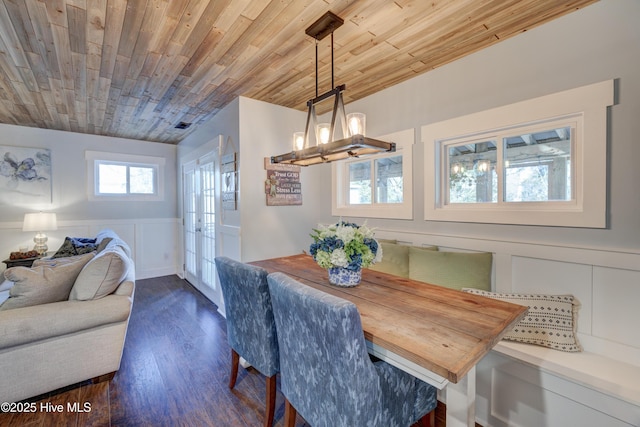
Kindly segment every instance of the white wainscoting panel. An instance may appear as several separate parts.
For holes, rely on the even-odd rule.
[[[625,402],[581,385],[493,352],[481,361],[477,374],[477,421],[484,426],[501,427],[512,426],[525,427],[538,426],[542,427],[593,426],[629,427],[637,425],[638,419],[637,408]]]
[[[592,309],[592,266],[583,264],[555,261],[525,257],[513,256],[511,265],[512,277],[512,289],[508,292],[517,293],[550,294],[572,294],[577,298],[581,305],[578,318],[578,329],[583,333],[591,333]]]
[[[107,228],[114,230],[131,248],[136,268],[136,278],[141,279],[176,274],[179,270],[177,260],[178,235],[180,220],[175,218],[159,219],[58,221],[58,229],[47,233],[49,253],[54,253],[64,242],[65,237],[93,237],[101,230]],[[1,259],[8,258],[10,252],[18,250],[20,246],[33,247],[33,233],[22,232],[22,223],[12,223],[0,223],[0,253]],[[4,271],[6,265],[0,264],[0,272]]]
[[[601,338],[634,347],[640,349],[640,271],[635,271],[600,267],[596,267],[593,274],[594,288],[593,297],[594,301],[593,308],[593,328],[592,335]]]
[[[217,227],[219,239],[218,255],[225,256],[238,261],[241,261],[241,231],[240,227],[227,225],[220,225]]]
[[[176,260],[178,259],[177,255],[178,241],[178,232],[177,228],[179,224],[177,221],[148,221],[136,225],[135,230],[135,236],[136,248],[135,253],[136,265],[140,265],[143,271],[137,275],[141,278],[157,277],[176,274],[177,270]]]

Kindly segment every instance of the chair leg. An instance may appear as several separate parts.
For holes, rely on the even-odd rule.
[[[231,367],[229,384],[229,388],[232,389],[235,385],[237,377],[239,365],[239,355],[235,350],[231,349]]]
[[[436,426],[435,421],[435,409],[428,414],[428,422],[427,427],[434,427]]]
[[[411,426],[414,427],[435,427],[435,409],[425,415],[415,423]]]
[[[275,411],[276,391],[276,373],[270,377],[266,377],[266,409],[265,416],[264,427],[272,427],[273,423],[274,415]]]
[[[296,410],[285,397],[285,408],[284,423],[284,427],[295,427],[297,412]]]

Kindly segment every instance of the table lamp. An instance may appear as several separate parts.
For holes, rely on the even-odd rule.
[[[38,213],[26,213],[24,217],[23,227],[23,231],[35,231],[37,232],[33,240],[34,240],[35,244],[33,249],[43,256],[47,252],[48,248],[46,244],[48,238],[44,232],[44,231],[57,230],[57,225],[56,214],[48,212],[40,212]]]

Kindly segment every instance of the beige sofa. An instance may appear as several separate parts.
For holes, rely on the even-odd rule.
[[[97,236],[96,243],[102,243],[100,252],[82,267],[74,283],[68,300],[3,310],[0,305],[0,402],[15,402],[87,380],[108,377],[119,369],[122,354],[133,301],[135,285],[135,271],[129,246],[110,230],[103,230]],[[19,269],[20,274],[26,275],[32,272]]]

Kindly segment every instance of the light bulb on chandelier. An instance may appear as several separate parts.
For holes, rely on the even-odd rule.
[[[347,115],[347,121],[349,132],[349,136],[360,135],[365,136],[366,117],[364,113],[351,113]]]
[[[319,124],[318,124],[316,129],[317,135],[317,140],[319,144],[326,144],[330,142],[331,140],[331,127],[329,123],[321,123]]]

